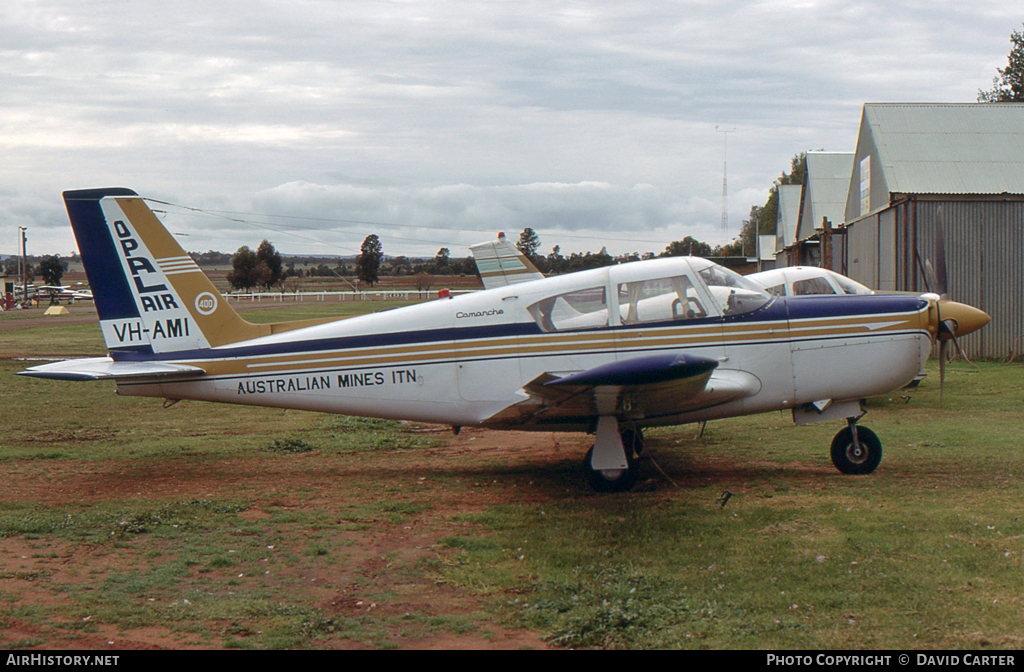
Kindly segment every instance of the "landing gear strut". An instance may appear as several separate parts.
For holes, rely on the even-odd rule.
[[[586,455],[585,462],[589,484],[595,491],[605,493],[624,492],[629,490],[635,485],[636,479],[635,459],[629,457],[627,469],[607,469],[601,470],[593,468],[592,463],[594,448],[592,447]]]
[[[874,471],[882,459],[882,445],[876,434],[871,430],[865,427],[860,427],[856,425],[857,418],[848,418],[848,427],[836,434],[831,445],[831,456],[833,463],[839,471],[845,474],[868,474]]]
[[[622,492],[630,490],[636,482],[636,459],[643,450],[643,436],[640,428],[628,428],[620,431],[616,418],[609,416],[602,416],[598,421],[595,444],[586,455],[584,462],[590,485],[595,491],[607,493],[612,492]]]
[[[631,456],[635,458],[641,455],[645,446],[645,440],[641,428],[637,427],[622,429],[620,436],[628,458]]]

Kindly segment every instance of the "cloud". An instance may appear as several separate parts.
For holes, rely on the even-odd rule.
[[[452,240],[439,226],[533,228],[580,236],[580,246],[597,248],[608,232],[629,236],[720,235],[723,138],[714,127],[729,128],[729,219],[736,227],[797,152],[809,149],[852,150],[864,101],[971,101],[1005,62],[1010,31],[1020,28],[1019,11],[1005,2],[982,0],[966,5],[948,2],[805,0],[642,2],[499,1],[410,3],[303,0],[288,3],[67,0],[15,0],[0,5],[0,87],[5,92],[0,107],[0,182],[21,195],[0,207],[28,225],[52,231],[62,189],[122,184],[160,199],[214,208],[303,214],[400,224],[418,240]],[[229,226],[209,244],[235,250],[252,233]],[[0,219],[0,252],[13,252],[16,222]],[[45,252],[45,236],[31,235],[33,251]]]
[[[612,251],[661,250],[667,242],[663,233],[689,225],[694,216],[718,223],[718,207],[698,198],[688,203],[648,183],[625,187],[601,182],[553,183],[488,186],[457,184],[419,188],[354,185],[329,185],[295,182],[261,191],[250,200],[225,206],[233,209],[212,211],[207,215],[227,220],[216,229],[219,237],[230,227],[233,235],[248,236],[250,244],[269,234],[279,248],[290,253],[309,252],[348,254],[357,249],[364,236],[378,234],[389,248],[408,254],[429,255],[441,246],[464,251],[469,244],[489,239],[499,231],[518,232],[530,226],[551,245],[559,244],[564,251],[598,250],[605,245]],[[190,244],[202,246],[202,225],[184,220],[173,221],[178,230],[189,232]]]

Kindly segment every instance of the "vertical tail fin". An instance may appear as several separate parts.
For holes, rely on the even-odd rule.
[[[228,305],[219,292],[135,192],[121,188],[63,192],[63,196],[93,294],[106,344],[111,351],[159,353],[208,348],[267,335],[273,330],[269,325],[255,325],[245,321]]]

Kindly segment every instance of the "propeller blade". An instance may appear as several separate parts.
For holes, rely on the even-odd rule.
[[[926,259],[924,265],[925,282],[927,291],[931,293],[938,294],[936,290],[938,283],[931,261],[931,259]]]
[[[954,336],[952,340],[960,356],[968,363],[972,365],[976,369],[980,368],[970,360],[966,353],[963,349],[959,344]]]
[[[940,342],[944,343],[948,341],[952,342],[955,348],[954,355],[950,359],[954,357],[958,354],[968,363],[977,368],[977,367],[969,358],[958,341],[956,335],[961,330],[957,322],[951,318],[940,322],[939,335]],[[969,333],[977,328],[968,328],[964,333]]]
[[[931,269],[934,276],[934,284],[930,290],[940,295],[941,298],[948,298],[948,278],[943,229],[942,230],[941,222],[936,231],[935,267]],[[926,261],[926,269],[930,266]]]

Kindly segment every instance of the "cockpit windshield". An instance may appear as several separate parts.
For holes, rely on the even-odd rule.
[[[772,300],[772,296],[759,286],[733,271],[712,263],[698,271],[699,277],[705,282],[712,297],[718,303],[723,315],[736,315],[749,312],[758,309]]]

